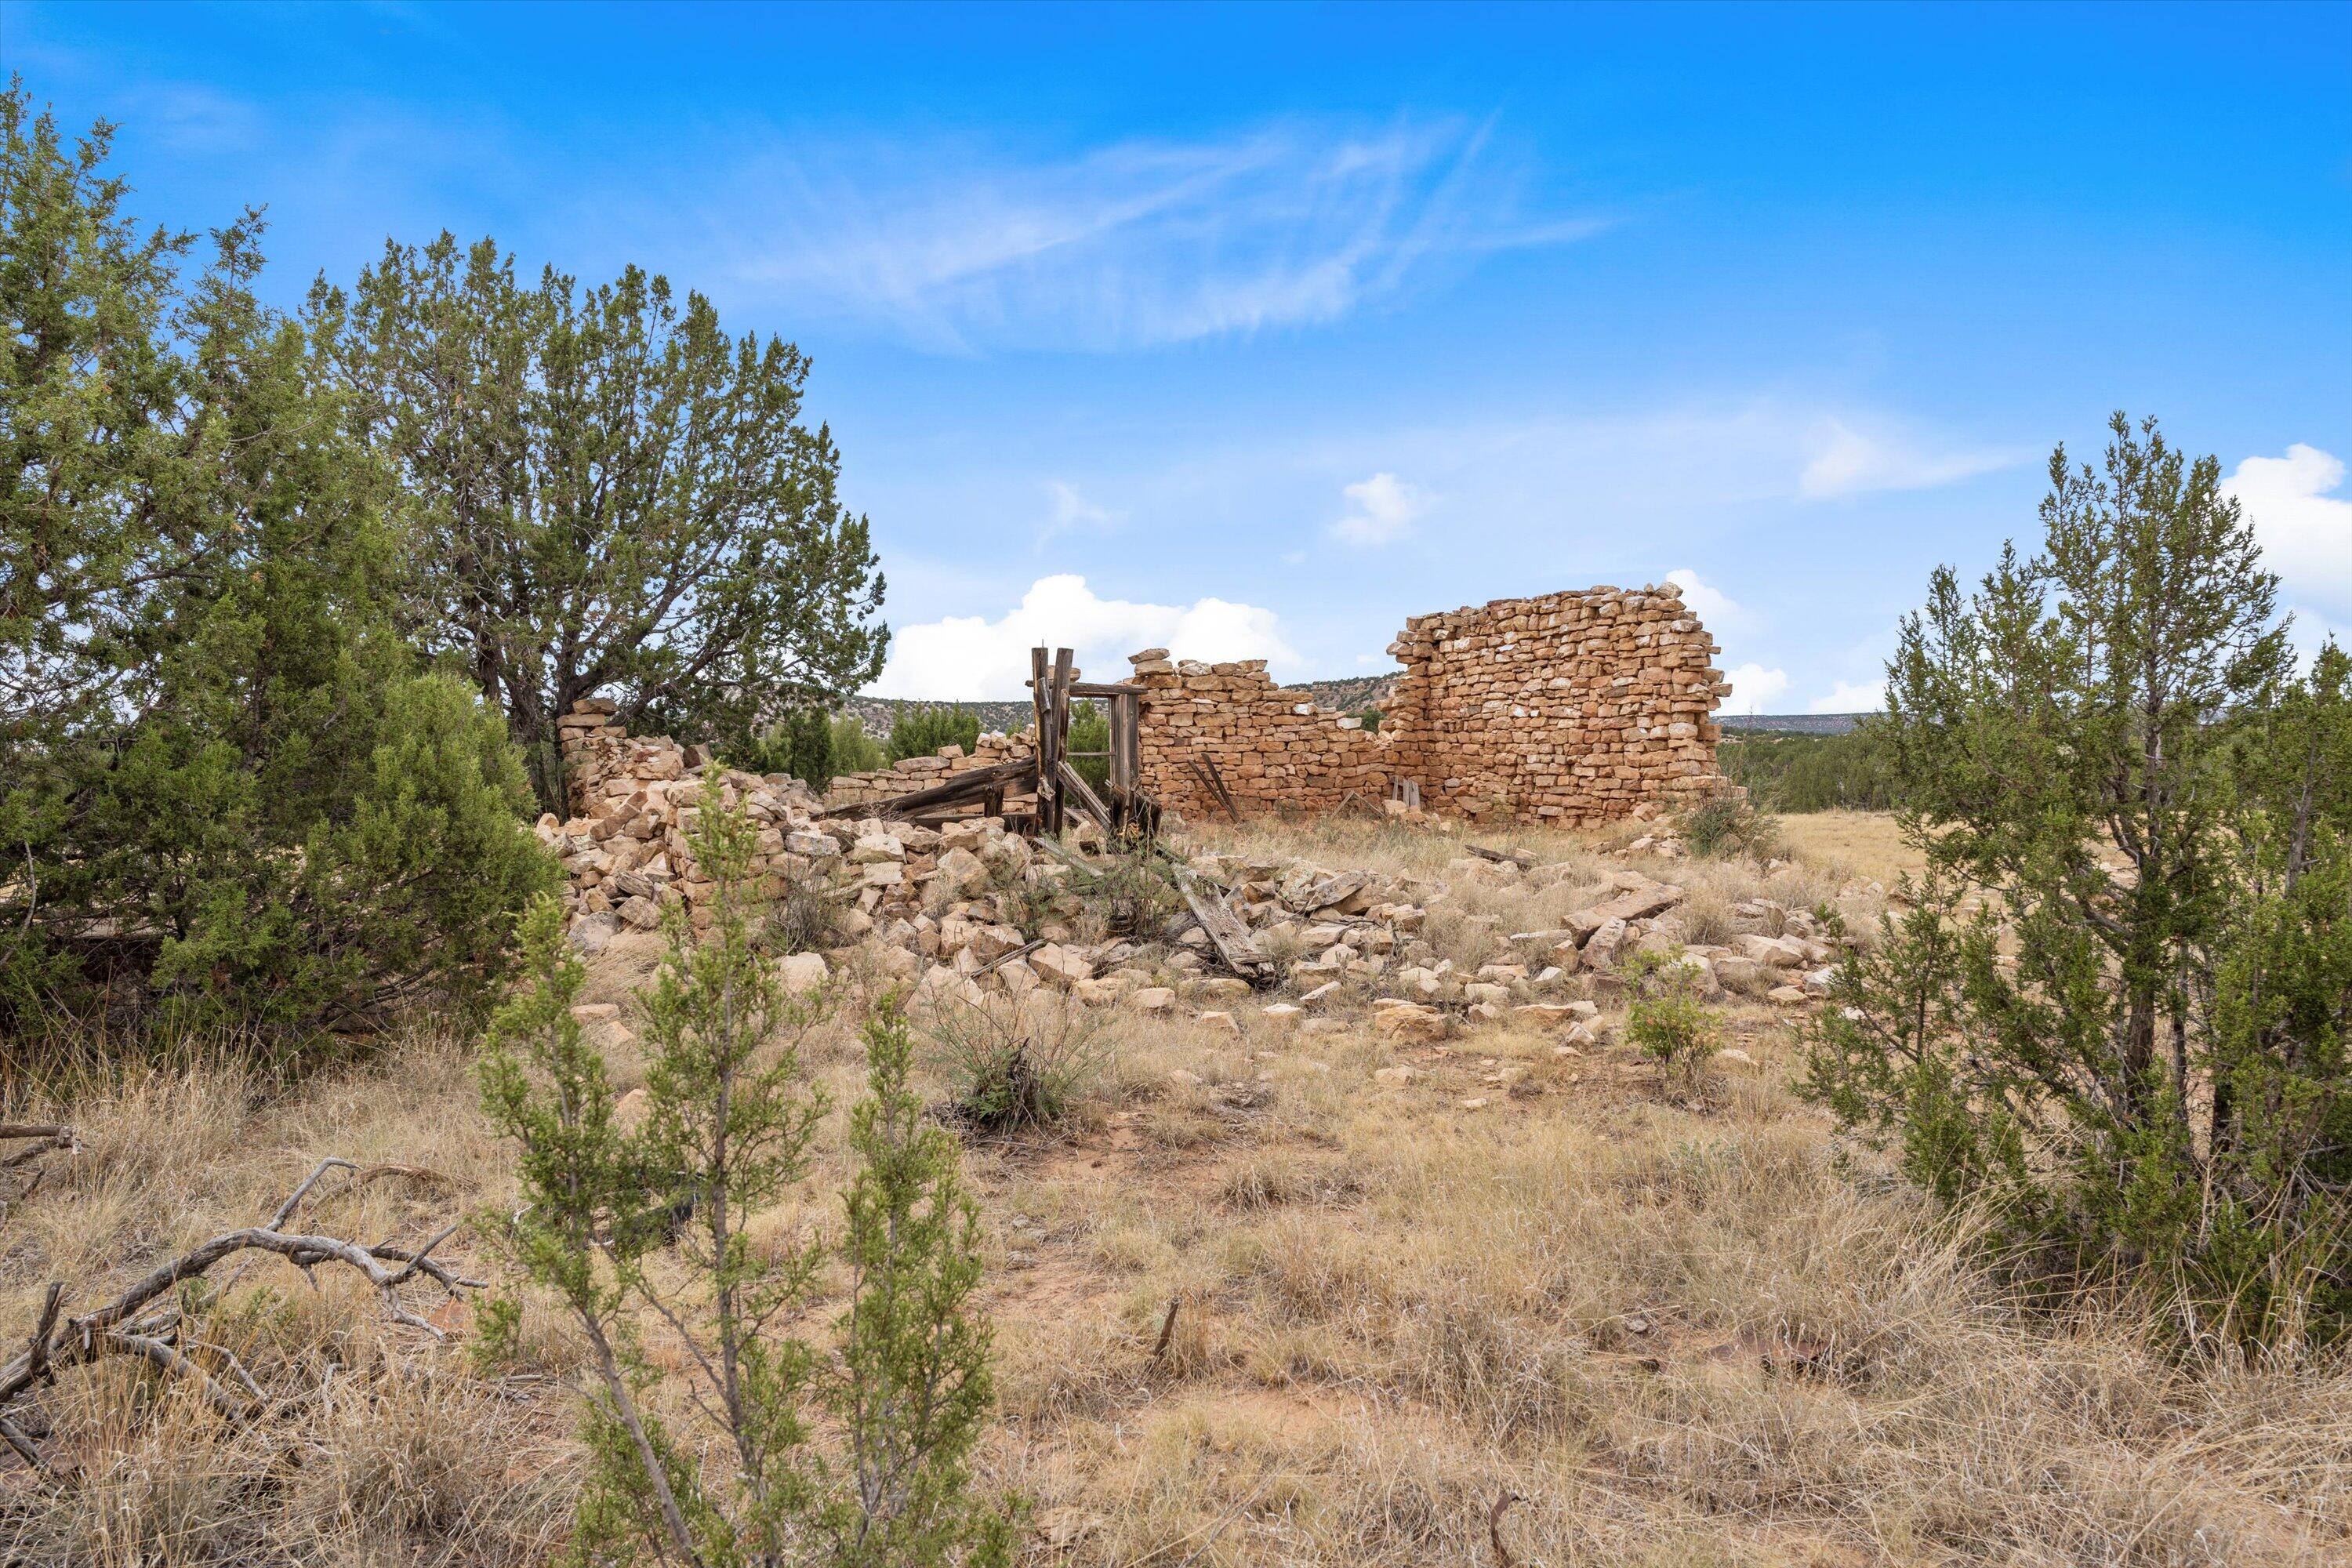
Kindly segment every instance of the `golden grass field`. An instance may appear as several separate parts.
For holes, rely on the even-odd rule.
[[[2177,1365],[2125,1307],[2051,1319],[2006,1298],[1952,1220],[1937,1216],[1788,1089],[1796,1060],[1787,1014],[1739,1005],[1727,1026],[1756,1068],[1717,1072],[1700,1098],[1675,1104],[1622,1047],[1563,1058],[1539,1032],[1497,1024],[1433,1047],[1380,1043],[1361,1023],[1316,1035],[1279,1029],[1245,1005],[1239,1037],[1192,1020],[1110,1016],[1101,1081],[1066,1136],[971,1146],[966,1163],[986,1215],[1003,1405],[986,1477],[1034,1500],[1028,1563],[1107,1567],[1486,1564],[1496,1501],[1503,1546],[1517,1564],[2266,1564],[2352,1563],[2352,1370],[2337,1364]],[[212,1324],[287,1406],[243,1431],[122,1361],[68,1377],[47,1398],[51,1450],[79,1467],[71,1485],[0,1471],[0,1560],[34,1563],[505,1564],[544,1562],[562,1543],[579,1463],[570,1435],[578,1347],[552,1315],[528,1310],[521,1363],[478,1367],[452,1307],[446,1344],[387,1322],[362,1282],[264,1259],[224,1278]],[[20,1342],[52,1278],[86,1298],[176,1246],[264,1217],[324,1154],[426,1167],[320,1200],[316,1223],[370,1239],[418,1237],[509,1197],[508,1158],[484,1128],[464,1046],[424,1031],[362,1068],[278,1090],[203,1060],[111,1075],[1,1109],[69,1118],[85,1144],[0,1216],[0,1340]],[[1790,817],[1784,870],[1680,862],[1648,868],[1693,887],[1692,919],[1757,890],[1807,904],[1895,874],[1903,848],[1885,818]],[[1426,831],[1338,823],[1205,835],[1341,865],[1439,875],[1459,840]],[[780,1235],[835,1224],[842,1113],[862,1081],[854,1037],[837,1023],[810,1050],[836,1108],[810,1196],[763,1218]],[[1548,925],[1581,892],[1576,879],[1540,892],[1466,884],[1431,910],[1432,941],[1473,948],[1478,930]],[[626,948],[597,972],[597,999],[621,1000],[650,955]],[[1591,840],[1490,835],[1552,858],[1598,856]]]

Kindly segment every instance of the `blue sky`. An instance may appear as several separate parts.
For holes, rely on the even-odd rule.
[[[1938,561],[1980,571],[2007,536],[2032,536],[2050,447],[2094,458],[2110,409],[2159,414],[2178,442],[2219,455],[2266,539],[2307,634],[2352,616],[2352,6],[1422,8],[86,6],[5,1],[0,58],[68,121],[119,120],[118,160],[146,217],[198,227],[268,205],[271,293],[290,305],[318,272],[346,282],[392,237],[494,235],[532,269],[545,260],[593,280],[635,259],[713,298],[730,329],[785,334],[814,356],[810,404],[840,440],[850,501],[871,517],[890,584],[890,696],[1017,696],[1031,640],[1069,641],[1099,673],[1151,642],[1210,657],[1267,656],[1284,679],[1372,672],[1406,615],[1596,583],[1685,582],[1738,675],[1730,710],[1843,710],[1871,702],[1895,624]]]

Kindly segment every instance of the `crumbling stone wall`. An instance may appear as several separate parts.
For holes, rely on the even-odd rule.
[[[1198,821],[1218,815],[1223,807],[1191,770],[1195,759],[1212,764],[1243,814],[1285,807],[1313,813],[1336,809],[1351,795],[1376,810],[1388,795],[1389,769],[1381,739],[1355,718],[1320,710],[1302,692],[1277,688],[1267,675],[1264,659],[1212,664],[1171,661],[1164,648],[1132,655],[1133,682],[1144,688],[1139,736],[1143,787],[1165,806]]]
[[[1141,742],[1146,787],[1178,812],[1201,820],[1222,809],[1189,766],[1195,757],[1213,763],[1243,813],[1281,807],[1328,812],[1352,796],[1375,805],[1388,798],[1392,779],[1418,784],[1423,808],[1450,814],[1573,825],[1622,818],[1644,803],[1666,805],[1722,787],[1712,710],[1727,689],[1713,662],[1717,647],[1672,584],[1629,590],[1602,586],[1413,617],[1389,650],[1404,667],[1376,734],[1351,718],[1317,710],[1304,692],[1275,687],[1261,662],[1171,664],[1163,649],[1134,656],[1135,680],[1144,688]]]
[[[1713,708],[1728,689],[1713,663],[1717,646],[1672,584],[1633,590],[1596,587],[1412,618],[1390,651],[1404,665],[1382,728],[1399,774],[1419,782],[1425,806],[1463,815],[1575,824],[1622,818],[1645,801],[1667,805],[1721,788]]]

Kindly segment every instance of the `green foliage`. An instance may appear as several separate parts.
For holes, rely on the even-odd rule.
[[[1009,1521],[967,1499],[968,1458],[991,1403],[988,1330],[973,1299],[980,1272],[976,1212],[960,1186],[953,1142],[925,1124],[906,1082],[909,1046],[903,1019],[887,1001],[866,1028],[873,1096],[852,1117],[857,1159],[838,1257],[850,1276],[851,1301],[838,1351],[828,1352],[786,1331],[813,1299],[825,1247],[754,1239],[746,1226],[803,1183],[825,1101],[803,1075],[796,1041],[817,1016],[782,993],[769,950],[770,889],[755,873],[756,826],[713,772],[706,776],[689,838],[713,889],[699,926],[675,908],[666,917],[669,946],[654,988],[641,994],[648,1052],[646,1116],[634,1134],[618,1130],[609,1074],[570,1012],[582,978],[551,900],[533,909],[523,933],[530,980],[494,1023],[481,1065],[486,1109],[520,1149],[521,1204],[511,1220],[493,1220],[530,1275],[567,1308],[590,1346],[599,1390],[584,1425],[592,1468],[575,1523],[574,1561],[614,1564],[652,1557],[703,1565],[987,1563],[1006,1561]],[[651,1321],[683,1352],[697,1431],[675,1430],[646,1407],[652,1369],[634,1349],[639,1326]],[[815,1441],[816,1416],[839,1440]],[[723,1463],[690,1458],[715,1447]]]
[[[1108,752],[1110,736],[1108,712],[1098,701],[1082,699],[1073,704],[1067,733],[1067,751],[1073,753],[1084,752]],[[1099,794],[1108,787],[1109,759],[1107,754],[1098,756],[1072,756],[1072,766]]]
[[[1742,857],[1760,860],[1778,853],[1780,845],[1777,825],[1771,817],[1758,811],[1742,794],[1727,790],[1710,795],[1679,815],[1675,824],[1690,851],[1707,858]]]
[[[962,1188],[955,1141],[927,1120],[908,1084],[913,1040],[895,999],[886,999],[863,1031],[869,1059],[868,1098],[854,1111],[850,1141],[859,1164],[846,1194],[847,1226],[840,1250],[852,1281],[839,1368],[828,1383],[828,1406],[847,1436],[846,1481],[819,1515],[830,1549],[824,1560],[845,1568],[916,1568],[1010,1563],[1013,1541],[1010,1512],[970,1496],[970,1459],[994,1397],[989,1361],[992,1334],[977,1300],[982,1246],[977,1207]]]
[[[1719,765],[1729,781],[1747,788],[1759,808],[1785,813],[1807,813],[1830,810],[1889,811],[1904,805],[1879,720],[1871,718],[1849,733],[1833,735],[1757,733],[1727,735],[1718,750]]]
[[[835,738],[838,722],[823,709],[812,707],[800,710],[724,754],[729,764],[759,774],[788,773],[822,794],[838,770],[835,762]]]
[[[1360,721],[1362,729],[1368,732],[1378,733],[1385,714],[1380,708],[1367,708],[1357,711],[1353,716]]]
[[[2147,424],[2137,432],[2118,416],[2102,476],[2053,457],[2042,553],[2022,562],[2012,548],[1972,596],[1939,570],[1926,611],[1906,621],[1891,674],[1887,741],[1911,813],[1906,828],[1929,867],[1874,952],[1850,958],[1808,1042],[1810,1091],[1862,1131],[1899,1143],[1906,1169],[1943,1199],[1984,1202],[2051,1270],[2089,1268],[2168,1289],[2192,1334],[2263,1341],[2343,1331],[2352,1282],[2352,1108],[2343,1043],[2352,1011],[2352,721],[2344,656],[2331,647],[2297,680],[2252,536],[2210,458],[2189,465]],[[1970,885],[1990,895],[1979,915],[1961,920],[1958,894]]]
[[[256,226],[222,230],[214,264],[191,282],[173,270],[185,237],[133,238],[116,183],[100,177],[101,136],[68,159],[46,118],[28,123],[21,90],[5,98],[4,307],[29,330],[12,340],[1,422],[18,464],[0,522],[8,564],[0,605],[6,761],[0,813],[26,866],[24,909],[9,911],[0,1014],[23,1027],[52,1009],[146,1006],[178,1022],[240,1026],[299,1040],[323,1029],[372,1027],[394,1003],[425,991],[467,998],[497,966],[514,910],[555,873],[518,820],[528,797],[499,723],[458,684],[420,669],[386,614],[382,472],[341,434],[338,405],[318,384],[306,336],[254,300]]]
[[[910,758],[932,755],[944,746],[959,743],[968,754],[975,748],[981,731],[978,714],[954,703],[894,705],[892,729],[887,743],[887,765]]]
[[[355,435],[394,477],[402,629],[431,655],[449,654],[505,712],[543,807],[561,812],[565,795],[555,721],[578,698],[616,691],[621,722],[742,746],[761,710],[782,695],[814,706],[878,671],[887,635],[875,617],[884,592],[865,521],[838,500],[839,456],[825,427],[803,422],[807,360],[781,339],[730,338],[700,294],[677,302],[667,279],[634,268],[585,291],[551,268],[529,283],[488,238],[465,250],[446,233],[422,248],[391,244],[349,295],[320,283],[307,318]]]
[[[1688,1093],[1702,1083],[1706,1067],[1721,1039],[1721,1018],[1703,1002],[1696,972],[1677,951],[1638,950],[1629,957],[1622,969],[1631,993],[1627,1019],[1627,1037],[1644,1054],[1660,1064],[1663,1080],[1671,1090]]]
[[[1093,1015],[1075,1008],[1028,1005],[1020,996],[992,994],[976,1004],[945,1005],[935,1012],[929,1026],[935,1061],[950,1082],[953,1106],[971,1124],[993,1134],[1050,1130],[1066,1121],[1100,1067],[1099,1026]]]
[[[834,719],[831,730],[830,749],[834,775],[877,771],[889,765],[883,746],[868,734],[862,721],[854,714],[845,714]]]

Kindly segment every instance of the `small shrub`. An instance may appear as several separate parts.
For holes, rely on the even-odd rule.
[[[1757,810],[1742,791],[1727,790],[1710,795],[1679,816],[1676,826],[1691,852],[1710,858],[1743,857],[1762,860],[1776,853],[1780,846],[1777,822],[1769,816]]]
[[[889,765],[884,747],[868,733],[862,721],[856,714],[845,714],[833,719],[830,735],[830,746],[834,775],[877,771]]]
[[[974,1127],[997,1135],[1053,1129],[1066,1122],[1096,1077],[1102,1062],[1098,1023],[1078,1007],[998,994],[977,1004],[952,1002],[935,1012],[929,1025],[934,1061],[949,1080],[955,1111]]]
[[[1062,895],[1080,904],[1082,923],[1098,927],[1105,937],[1156,936],[1185,905],[1166,861],[1146,847],[1122,847],[1105,857],[1098,867],[1075,868],[1062,885]]]
[[[829,949],[842,944],[842,908],[831,881],[815,878],[801,878],[787,883],[769,912],[766,945],[781,954]]]
[[[1678,948],[1670,952],[1640,951],[1625,964],[1624,973],[1633,995],[1627,1018],[1627,1037],[1647,1056],[1660,1063],[1664,1081],[1672,1091],[1688,1092],[1696,1089],[1721,1035],[1720,1016],[1702,1002],[1696,971],[1685,963]]]

